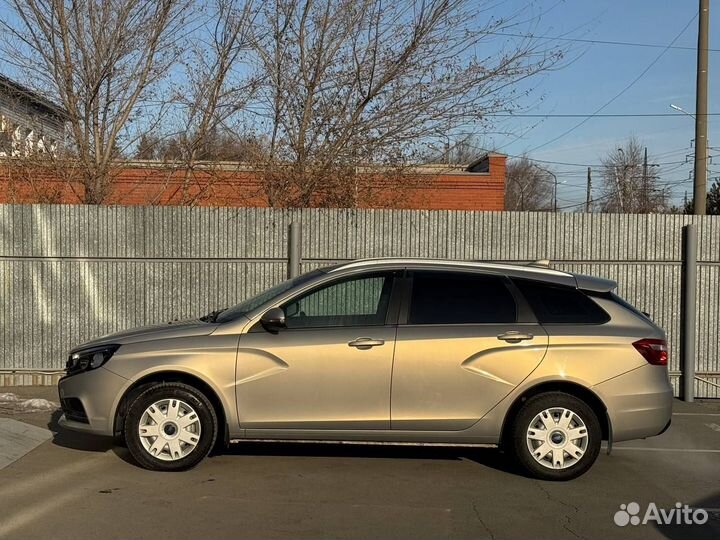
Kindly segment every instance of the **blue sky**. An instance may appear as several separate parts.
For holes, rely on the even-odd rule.
[[[585,164],[598,164],[601,157],[632,135],[644,142],[655,161],[661,163],[661,181],[672,185],[674,201],[681,200],[686,189],[692,192],[692,182],[678,183],[687,180],[693,164],[676,163],[692,152],[691,141],[694,137],[694,123],[690,117],[682,115],[670,118],[595,118],[553,143],[545,144],[580,122],[583,118],[517,118],[504,122],[504,127],[514,132],[512,136],[490,136],[482,144],[515,156],[529,151],[529,156],[536,159]],[[668,45],[698,11],[698,1],[625,0],[550,0],[540,3],[545,14],[536,34],[577,38]],[[572,43],[569,55],[576,60],[563,69],[545,74],[537,80],[535,97],[543,96],[542,102],[526,113],[590,114],[623,89],[656,59],[664,49],[594,44]],[[696,51],[669,49],[638,82],[604,110],[604,114],[673,113],[669,106],[672,102],[692,113],[695,108]],[[559,190],[560,207],[584,199],[586,166],[549,165],[565,183]],[[714,99],[720,86],[720,52],[710,51],[709,112],[720,112],[720,104]],[[710,153],[718,156],[709,167],[715,176],[720,176],[720,117],[709,117],[709,143],[719,149]],[[710,48],[720,48],[720,41],[712,37],[720,34],[720,3],[711,1],[710,22]],[[697,18],[677,40],[675,46],[695,47],[697,38]],[[597,184],[599,180],[599,169],[595,175]]]

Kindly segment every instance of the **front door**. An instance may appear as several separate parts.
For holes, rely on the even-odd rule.
[[[412,275],[412,291],[398,327],[393,375],[391,420],[393,430],[461,430],[469,428],[506,396],[539,365],[547,349],[548,337],[542,326],[533,321],[534,317],[518,307],[509,282],[504,276],[471,272],[439,271],[414,271]]]
[[[258,325],[240,338],[237,362],[236,390],[238,413],[242,429],[311,429],[315,430],[390,429],[390,390],[396,327],[389,310],[395,275],[391,271],[342,278],[300,295],[280,306],[285,311],[287,328],[271,334]]]

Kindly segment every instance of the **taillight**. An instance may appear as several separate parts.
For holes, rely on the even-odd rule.
[[[640,354],[652,365],[667,366],[668,360],[668,352],[666,340],[646,338],[634,342],[633,345]]]

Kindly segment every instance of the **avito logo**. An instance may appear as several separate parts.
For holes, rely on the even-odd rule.
[[[704,525],[708,520],[708,514],[706,510],[702,509],[694,509],[685,504],[677,502],[673,508],[669,509],[659,508],[654,502],[650,502],[641,518],[641,506],[636,502],[620,505],[620,510],[615,513],[614,518],[616,525],[621,526],[646,524],[650,522],[660,525]]]

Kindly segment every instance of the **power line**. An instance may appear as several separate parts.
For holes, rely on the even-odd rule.
[[[637,77],[635,78],[619,92],[595,111],[593,115],[589,116],[571,128],[565,131],[556,137],[540,145],[535,147],[527,152],[535,151],[541,148],[553,143],[567,135],[583,125],[620,97],[640,80],[664,55],[667,51],[682,35],[697,17],[696,13],[673,39]]]
[[[591,205],[609,198],[614,197],[619,195],[619,191],[615,190],[616,191],[609,192],[598,197],[593,198],[589,201]],[[566,210],[572,208],[581,207],[587,205],[587,201],[580,202],[563,206],[557,208],[558,211]]]
[[[601,165],[597,164],[577,163],[565,162],[548,160],[544,160],[535,158],[531,158],[526,155],[515,155],[511,154],[503,153],[507,157],[515,159],[526,159],[532,162],[556,165],[570,166],[581,167],[600,167]],[[470,144],[467,145],[476,150],[483,152],[491,152],[494,150],[491,150]]]
[[[529,161],[539,163],[572,167],[595,168],[601,168],[605,165],[601,163],[583,163],[547,160],[529,157],[525,154],[521,155],[505,153],[501,153],[509,158],[516,159],[526,159]],[[688,160],[675,160],[677,161],[656,162],[652,164],[662,166],[667,165],[677,165],[681,166],[689,163]],[[469,147],[475,150],[486,153],[495,151],[494,149],[490,149],[471,144],[466,139],[465,144]],[[678,149],[662,153],[654,157],[662,156],[685,151],[685,149]],[[581,174],[573,171],[566,171],[565,174]],[[709,160],[719,155],[708,155],[707,158]],[[562,172],[555,174],[563,174]]]
[[[527,159],[528,161],[547,164],[575,167],[584,167],[601,168],[605,166],[601,163],[579,163],[558,161],[546,160],[528,157],[527,155],[521,155],[505,154],[507,157],[515,159]],[[670,161],[654,163],[654,165],[664,166],[665,165],[675,165],[679,164],[681,165],[689,163],[687,160],[681,160],[679,161]],[[486,151],[488,150],[472,146],[478,150]],[[717,156],[708,156],[708,159],[710,159]]]
[[[684,180],[665,182],[656,182],[656,185],[661,187],[651,188],[651,191],[658,192],[672,192],[670,188],[679,186],[692,181],[692,179],[684,179]],[[606,193],[590,200],[590,205],[619,195],[620,193],[616,188]],[[585,206],[588,201],[585,201],[558,207],[558,211]]]
[[[587,114],[573,113],[561,113],[557,114],[551,113],[546,114],[538,113],[489,113],[484,115],[487,117],[502,117],[533,118],[632,118],[655,117],[661,118],[666,117],[686,117],[681,113],[627,113],[609,113],[603,114],[591,113]],[[720,116],[720,113],[709,113],[705,116]]]
[[[558,36],[549,36],[517,33],[499,32],[486,31],[482,33],[493,35],[534,39],[541,39],[555,41],[574,42],[592,44],[639,47],[648,48],[655,48],[679,50],[684,50],[696,52],[697,48],[693,46],[677,46],[673,45],[669,46],[658,44],[608,40],[577,38],[570,38]],[[708,52],[720,52],[720,49],[708,48]]]
[[[694,147],[690,146],[685,147],[673,150],[669,150],[658,154],[654,154],[654,158],[656,159],[660,157],[665,157],[676,154],[686,154],[693,152],[693,148]]]

